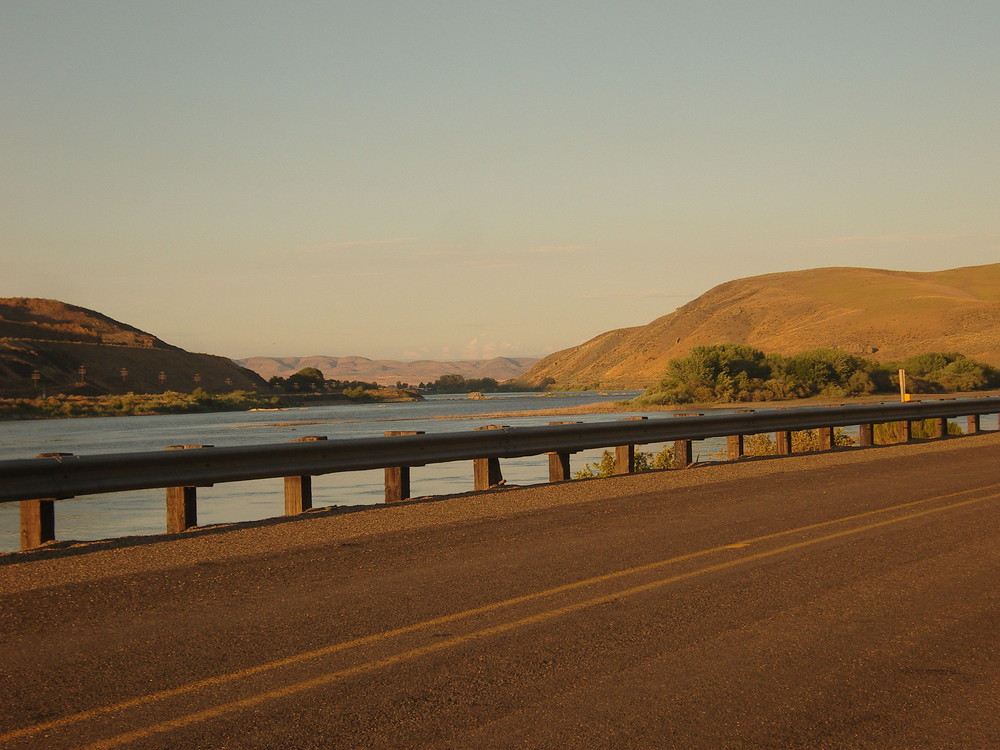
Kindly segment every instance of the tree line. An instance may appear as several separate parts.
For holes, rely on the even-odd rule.
[[[694,403],[763,401],[796,399],[814,396],[836,398],[894,392],[899,390],[898,370],[905,369],[907,391],[911,393],[958,392],[1000,387],[1000,371],[959,353],[938,352],[922,354],[897,362],[883,363],[830,348],[818,349],[791,356],[769,354],[745,344],[720,344],[693,348],[686,357],[670,360],[665,376],[636,400],[639,404],[658,405]]]
[[[419,390],[430,393],[469,393],[474,392],[489,393],[519,391],[525,391],[524,385],[516,382],[506,383],[500,383],[494,378],[466,378],[458,374],[445,374],[433,382],[421,383],[417,386]]]
[[[269,379],[268,384],[271,389],[283,393],[302,393],[317,392],[350,394],[357,391],[374,390],[385,387],[371,382],[327,379],[318,368],[306,367],[287,377],[276,376]],[[416,385],[400,382],[395,385],[395,389],[413,389],[427,393],[468,393],[473,392],[492,393],[504,391],[518,391],[525,390],[523,384],[502,384],[492,378],[466,378],[458,374],[446,374],[433,381],[421,382]]]

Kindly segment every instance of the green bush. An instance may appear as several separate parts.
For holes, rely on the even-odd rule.
[[[641,473],[656,470],[663,470],[671,467],[673,460],[673,446],[665,446],[655,453],[636,451],[634,457],[634,473]],[[600,477],[607,477],[615,475],[616,464],[614,451],[605,449],[600,460],[593,464],[586,464],[584,468],[574,473],[574,478],[581,479]]]
[[[777,454],[777,447],[772,433],[758,433],[744,436],[743,445],[744,456],[764,456]],[[809,452],[819,450],[819,435],[818,430],[792,431],[792,442],[791,449],[793,453]],[[857,440],[845,432],[843,428],[834,428],[833,437],[833,443],[835,447],[849,447],[857,444]],[[728,459],[728,451],[720,451],[712,456],[717,459],[722,460]]]
[[[749,346],[733,344],[694,347],[686,358],[670,360],[664,379],[632,402],[636,407],[702,403],[784,400],[816,396],[831,398],[844,398],[898,390],[898,369],[906,369],[909,392],[966,391],[1000,386],[1000,371],[956,353],[930,353],[911,358],[901,363],[882,364],[834,349],[818,349],[787,357],[775,354],[767,355]]]
[[[93,397],[83,396],[68,396],[33,399],[0,399],[0,419],[11,419],[69,417],[151,415],[216,411],[236,411],[277,405],[277,398],[263,397],[253,392],[237,391],[221,395],[212,395],[199,388],[192,394],[169,392],[158,394],[132,394]]]
[[[873,425],[873,439],[876,444],[881,445],[900,443],[902,438],[901,429],[901,423],[897,422],[886,423]],[[910,425],[912,439],[932,439],[935,435],[935,419],[913,421]],[[963,434],[961,427],[953,421],[948,421],[946,433],[950,435],[959,435]]]

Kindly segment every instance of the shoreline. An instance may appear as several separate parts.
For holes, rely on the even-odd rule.
[[[834,398],[814,397],[800,399],[735,402],[707,402],[687,404],[636,406],[627,401],[601,401],[584,405],[523,410],[489,412],[480,414],[458,415],[418,418],[438,420],[496,419],[541,416],[569,416],[587,414],[651,412],[682,413],[694,415],[708,411],[742,409],[775,409],[846,404],[884,403],[897,401],[899,397],[892,393],[867,396]],[[9,422],[60,419],[84,419],[107,417],[146,416],[230,412],[286,411],[317,406],[355,405],[366,402],[334,398],[317,399],[310,404],[307,400],[279,405],[255,403],[247,408],[194,408],[172,411],[124,411],[119,413],[33,414],[5,414],[0,411],[0,423]],[[1000,390],[977,391],[913,394],[914,400],[930,400],[1000,396]],[[423,400],[388,398],[367,402],[374,405],[408,403],[418,403]],[[545,392],[524,392],[540,398],[558,398],[563,395],[569,396],[579,391]],[[293,420],[293,424],[315,424],[310,421],[297,422]],[[488,396],[484,399],[473,399],[477,403],[493,398]],[[388,421],[407,421],[396,418]],[[72,397],[76,400],[87,397]]]
[[[741,409],[745,410],[794,408],[843,404],[873,404],[899,401],[898,397],[893,394],[877,394],[872,396],[833,398],[815,397],[773,401],[727,402],[723,403],[709,402],[690,404],[636,406],[624,401],[607,401],[578,406],[558,407],[534,410],[502,411],[466,416],[446,416],[432,418],[441,420],[514,418],[536,416],[567,416],[583,414],[608,413],[661,412],[673,413],[678,412],[696,414],[700,412]],[[1000,390],[913,394],[913,400],[944,400],[960,398],[980,398],[1000,395]]]

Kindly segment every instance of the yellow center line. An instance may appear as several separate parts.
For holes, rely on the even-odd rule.
[[[666,567],[697,558],[738,549],[783,537],[862,519],[973,493],[1000,489],[1000,482],[982,487],[953,492],[784,530],[701,550],[638,566],[605,574],[473,608],[312,650],[233,672],[215,676],[119,702],[17,729],[0,735],[0,743],[78,723],[102,716],[263,673],[353,648],[379,642],[428,628],[436,627],[467,618],[589,586]]]
[[[1000,497],[995,495],[959,501],[946,506],[932,508],[807,540],[796,542],[777,548],[718,563],[548,610],[512,621],[491,626],[463,635],[452,637],[389,656],[325,674],[283,687],[188,714],[90,744],[79,750],[104,750],[222,716],[228,713],[324,686],[339,680],[388,667],[448,648],[531,625],[542,623],[569,614],[626,597],[660,588],[667,585],[830,541],[929,515]]]

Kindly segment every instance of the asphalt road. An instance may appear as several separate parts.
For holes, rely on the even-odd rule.
[[[946,748],[1000,748],[1000,436],[993,434],[923,444],[760,461],[476,495],[355,513],[319,512],[306,519],[217,533],[211,530],[137,543],[81,545],[0,558],[0,748],[507,748]]]

